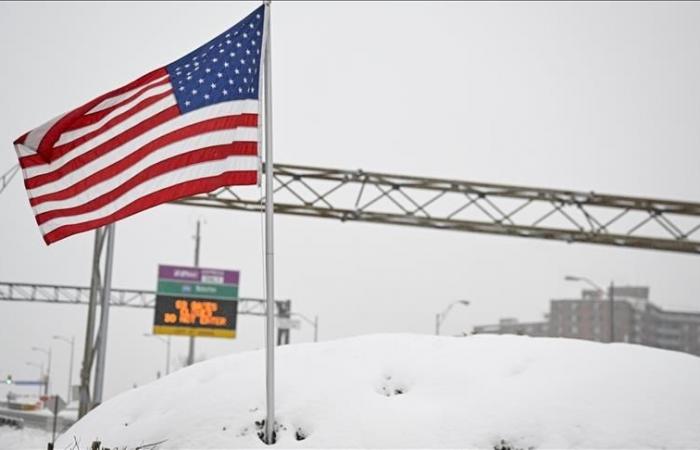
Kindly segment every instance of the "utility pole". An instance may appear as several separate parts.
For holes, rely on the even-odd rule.
[[[435,319],[435,334],[440,336],[440,330],[442,322],[444,321],[447,315],[455,305],[460,304],[464,306],[469,306],[470,302],[466,300],[458,300],[449,304],[445,310],[441,313],[436,314]]]
[[[314,319],[314,342],[318,342],[318,315],[316,315]]]
[[[200,254],[200,250],[201,232],[200,234],[201,225],[200,220],[197,220],[196,227],[195,243],[194,262],[194,266],[199,267]],[[189,336],[189,348],[187,360],[187,366],[194,364],[195,356],[195,340],[194,336]]]
[[[38,396],[40,397],[42,394],[42,383],[45,387],[46,385],[46,379],[44,373],[44,367],[43,362],[39,363],[31,362],[26,362],[27,365],[30,366],[38,368],[40,372],[39,373],[39,377],[38,390],[39,388]]]
[[[160,341],[166,345],[166,358],[165,373],[167,376],[170,372],[171,347],[171,336],[169,335],[165,339],[157,335],[152,334],[148,333],[144,333],[144,337],[152,337],[156,338]]]
[[[610,324],[609,335],[609,342],[615,342],[614,299],[614,281],[611,281],[608,289],[609,309],[609,320]],[[585,277],[567,275],[565,278],[566,281],[582,281],[588,284],[594,288],[598,294],[599,297],[602,301],[605,291],[603,288],[589,279]]]
[[[46,378],[45,391],[44,395],[48,395],[49,391],[49,386],[51,374],[52,355],[52,351],[51,347],[49,347],[48,352],[48,366]]]
[[[65,337],[61,336],[53,336],[53,339],[60,340],[69,344],[70,344],[70,356],[69,369],[68,386],[68,390],[66,398],[69,404],[72,400],[72,381],[74,361],[74,345],[75,337],[73,336],[69,339]]]
[[[610,343],[615,342],[615,336],[614,303],[614,283],[615,282],[611,281],[609,289],[609,300],[610,332]]]
[[[167,376],[170,372],[170,368],[171,350],[171,337],[169,334],[167,337],[167,344],[166,359],[167,357],[166,366],[166,374]]]
[[[52,350],[50,345],[48,349],[37,347],[32,347],[32,350],[35,351],[41,352],[47,355],[48,361],[48,367],[47,372],[45,376],[44,383],[44,395],[48,395],[49,389],[50,378],[51,370],[52,354]],[[42,373],[43,371],[43,362],[42,364]]]
[[[314,342],[318,342],[318,326],[319,322],[318,315],[315,315],[314,320],[312,320],[306,316],[297,312],[293,312],[288,315],[291,317],[298,317],[302,319],[307,323],[314,327]],[[286,308],[281,308],[280,314],[280,318],[284,318],[282,313]],[[288,314],[290,309],[291,311],[290,301],[289,305],[286,309],[286,311]]]

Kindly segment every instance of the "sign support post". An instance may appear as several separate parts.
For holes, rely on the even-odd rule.
[[[197,220],[196,228],[195,243],[194,267],[199,267],[200,245],[200,241],[201,237],[200,232],[200,220]],[[187,362],[187,366],[194,364],[195,356],[195,337],[190,335],[189,340],[189,346]]]

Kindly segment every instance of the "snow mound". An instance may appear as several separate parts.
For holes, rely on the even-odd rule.
[[[306,344],[278,347],[276,354],[277,447],[412,448],[493,448],[504,442],[516,448],[696,448],[700,441],[700,357],[628,344],[605,344],[569,339],[482,335],[460,338],[407,335],[373,335],[315,344]],[[61,437],[55,448],[64,449],[77,439],[82,447],[97,439],[109,448],[128,448],[163,441],[159,448],[218,448],[265,447],[257,435],[265,416],[264,353],[258,350],[205,361],[113,398],[87,415]]]

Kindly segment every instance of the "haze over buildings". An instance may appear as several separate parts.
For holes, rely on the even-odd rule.
[[[514,334],[536,336],[575,338],[603,342],[619,342],[634,343],[654,347],[685,352],[700,356],[700,313],[667,310],[653,303],[649,298],[650,288],[641,286],[616,286],[613,290],[612,314],[614,327],[611,327],[611,303],[604,293],[596,290],[584,289],[580,299],[554,299],[550,301],[550,309],[543,321],[522,323],[512,318],[501,319],[498,324],[474,326],[473,333]]]

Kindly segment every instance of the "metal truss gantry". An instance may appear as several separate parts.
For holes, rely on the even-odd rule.
[[[62,304],[89,305],[90,287],[84,286],[54,285],[44,284],[4,282],[0,282],[0,301],[36,302]],[[156,292],[147,290],[116,289],[112,287],[110,298],[110,306],[138,308],[154,308]],[[265,316],[265,299],[243,297],[238,299],[238,314],[257,316]],[[277,310],[275,314],[279,317],[288,317],[291,312],[291,300],[276,300]]]
[[[565,241],[700,254],[700,203],[518,186],[347,170],[276,164],[274,170],[276,213],[302,216],[409,226]],[[222,189],[172,202],[181,205],[200,206],[259,212],[264,209],[264,198],[260,197],[258,189],[239,187]]]
[[[104,366],[100,371],[100,363],[106,356],[105,340],[100,337],[106,334],[108,318],[105,314],[111,306],[139,308],[151,308],[155,307],[156,291],[104,288],[100,273],[100,262],[103,244],[109,231],[103,228],[96,231],[96,237],[92,281],[93,287],[26,283],[0,282],[0,301],[31,302],[83,305],[88,306],[88,323],[86,333],[84,357],[80,375],[80,399],[79,418],[102,401],[101,391],[104,380]],[[265,316],[266,300],[254,298],[238,298],[238,314],[257,316]],[[292,313],[290,300],[276,300],[276,317],[289,319]],[[285,345],[290,343],[290,329],[280,326],[277,331],[277,345]],[[100,304],[100,322],[96,332],[96,311],[98,303]],[[92,387],[90,382],[95,360],[98,360]],[[104,292],[109,292],[109,300],[104,302]]]

